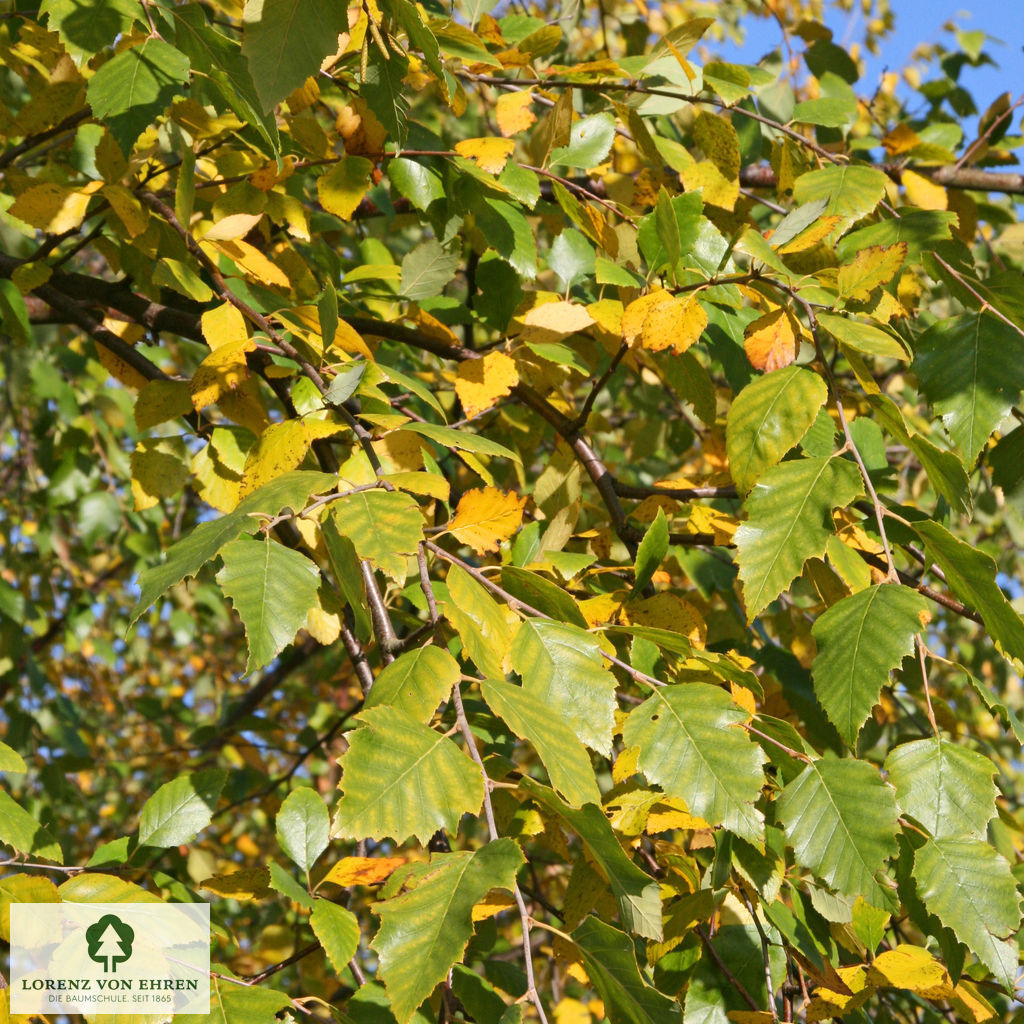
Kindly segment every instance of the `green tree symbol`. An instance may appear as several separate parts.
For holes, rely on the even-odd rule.
[[[130,926],[115,915],[109,914],[101,918],[86,930],[89,957],[96,962],[104,964],[104,973],[116,972],[117,964],[128,960],[132,953],[132,946],[134,939],[134,931]]]

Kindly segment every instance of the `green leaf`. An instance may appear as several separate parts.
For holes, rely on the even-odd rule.
[[[606,877],[618,905],[620,916],[625,927],[636,934],[658,940],[662,935],[661,901],[657,882],[636,866],[623,850],[611,826],[598,804],[588,803],[578,810],[567,807],[550,790],[525,776],[521,784],[535,800],[564,820],[582,839],[591,857]]]
[[[205,563],[214,558],[224,545],[243,534],[252,534],[259,528],[260,516],[272,517],[286,507],[298,512],[304,508],[311,494],[328,492],[337,486],[337,476],[307,471],[294,471],[280,476],[248,496],[229,514],[200,524],[188,535],[170,547],[164,563],[143,571],[139,577],[140,597],[129,618],[129,626],[167,590],[184,579],[196,575]]]
[[[400,147],[404,146],[408,131],[407,123],[409,104],[402,80],[408,70],[408,58],[391,53],[385,57],[376,45],[369,45],[370,54],[365,76],[360,89],[360,94],[388,134],[388,141]],[[344,9],[340,9],[340,17],[345,17]],[[347,19],[345,28],[340,31],[347,31]]]
[[[609,154],[615,133],[615,117],[609,113],[599,113],[582,118],[571,127],[569,145],[555,149],[550,155],[550,165],[577,167],[585,170],[601,164]]]
[[[280,1019],[277,1015],[286,1007],[292,1005],[288,995],[284,991],[260,987],[253,987],[211,976],[210,989],[210,1013],[175,1015],[175,1024],[276,1024]],[[216,968],[218,974],[230,977],[230,971],[218,964]]]
[[[280,144],[278,128],[274,116],[265,114],[248,65],[238,42],[222,34],[207,22],[207,16],[202,6],[196,2],[177,6],[170,6],[160,9],[175,18],[175,45],[189,58],[193,72],[198,72],[207,76],[216,84],[227,105],[242,121],[254,125],[269,146],[271,155],[277,156]]]
[[[430,423],[411,422],[403,425],[403,430],[410,430],[448,448],[467,451],[476,454],[507,458],[521,464],[520,456],[508,448],[490,439],[448,427]]]
[[[405,493],[373,489],[349,495],[335,503],[331,518],[338,532],[351,540],[359,557],[370,561],[398,583],[405,582],[408,558],[415,555],[419,543],[423,538],[423,520],[415,499]]]
[[[587,751],[567,723],[527,696],[524,689],[496,679],[489,679],[482,683],[481,690],[485,700],[495,714],[506,722],[515,735],[530,743],[541,758],[553,786],[570,806],[577,807],[589,802],[600,805],[601,795]]]
[[[761,748],[751,741],[742,728],[748,717],[724,689],[705,683],[691,683],[662,687],[630,713],[623,730],[624,745],[639,748],[638,769],[669,796],[684,800],[690,812],[714,825],[720,824],[756,845],[763,842],[763,815],[753,806],[764,784],[762,766],[767,759]]]
[[[523,623],[516,634],[510,651],[512,668],[520,675],[527,698],[543,707],[546,713],[569,723],[579,740],[595,751],[610,757],[615,707],[615,678],[604,666],[604,660],[600,647],[583,629],[563,623],[531,620]]]
[[[321,530],[328,556],[331,571],[345,601],[352,612],[355,622],[355,631],[358,639],[365,644],[372,635],[372,624],[367,610],[359,559],[351,540],[340,534],[332,518],[328,516],[321,522]]]
[[[309,787],[300,787],[290,792],[283,802],[276,818],[276,834],[278,843],[283,851],[302,871],[307,872],[326,848],[329,842],[330,822],[327,808],[319,794]]]
[[[535,234],[521,208],[511,202],[484,197],[481,201],[475,202],[472,207],[477,226],[488,245],[522,277],[531,279],[536,273],[537,250]]]
[[[308,909],[312,909],[315,901],[304,886],[299,884],[290,872],[275,861],[271,861],[269,865],[269,883],[272,888],[283,895],[288,899]]]
[[[857,101],[851,97],[820,97],[814,99],[798,102],[795,106],[792,121],[801,123],[840,128],[846,128],[856,122],[858,116]]]
[[[579,626],[586,629],[588,624],[575,600],[563,589],[536,572],[514,566],[503,566],[501,576],[502,587],[514,596],[542,612],[550,618]]]
[[[225,545],[220,552],[224,566],[215,577],[242,620],[245,629],[249,654],[245,674],[270,663],[282,649],[292,643],[298,630],[304,626],[310,609],[315,603],[321,577],[317,565],[304,555],[268,538],[262,541],[248,538],[240,538]]]
[[[336,51],[339,34],[348,31],[347,9],[339,5],[319,3],[315,0],[246,0],[243,16],[244,33],[242,47],[263,111],[269,111],[312,76],[318,75],[322,60]]]
[[[897,809],[893,790],[881,778],[877,770],[867,762],[828,756],[809,764],[798,777],[784,788],[776,803],[777,813],[798,864],[808,869],[833,889],[845,896],[862,896],[875,906],[886,906],[886,893],[874,877],[896,851]]]
[[[0,771],[19,773],[24,773],[28,770],[22,757],[12,748],[5,743],[0,742]]]
[[[895,359],[906,362],[909,358],[909,354],[903,345],[892,335],[870,324],[840,315],[821,312],[817,317],[819,323],[839,342],[840,346],[868,356]]]
[[[989,312],[966,312],[957,316],[936,321],[917,341],[913,371],[917,374],[922,392],[943,420],[944,425],[960,451],[965,467],[970,470],[992,433],[1019,400],[1024,386],[1024,339],[1017,331]]]
[[[890,782],[896,787],[896,798],[901,810],[915,819],[936,838],[970,837],[983,838],[989,822],[996,814],[997,789],[993,781],[997,768],[986,756],[936,736],[903,744],[891,751],[884,763]]]
[[[60,864],[64,863],[61,846],[51,833],[7,794],[5,790],[0,789],[0,842],[10,846],[18,853],[34,858],[42,858]]]
[[[324,405],[336,408],[342,406],[355,393],[366,370],[367,364],[365,360],[360,359],[354,361],[335,375],[323,397]],[[335,314],[335,325],[338,319]]]
[[[896,404],[887,395],[868,395],[876,420],[895,437],[908,446],[920,462],[935,490],[953,508],[965,515],[971,515],[972,503],[969,478],[959,459],[950,451],[941,449],[926,438],[909,430]]]
[[[462,569],[456,566],[449,571],[446,583],[435,585],[436,597],[444,604],[443,613],[459,634],[468,655],[484,676],[503,678],[502,664],[511,642],[511,629],[502,609],[484,588]]]
[[[656,516],[638,546],[634,567],[635,579],[633,589],[633,594],[639,594],[648,584],[666,556],[669,544],[669,534],[667,521],[663,509],[659,507]]]
[[[432,168],[408,158],[398,157],[387,162],[387,175],[395,189],[418,209],[425,212],[433,202],[445,198],[446,194],[441,176]]]
[[[861,480],[855,464],[842,458],[816,457],[785,462],[765,472],[747,500],[748,519],[734,535],[748,621],[752,620],[784,591],[799,573],[808,557],[821,557],[832,532],[831,509],[847,505],[861,494]]]
[[[399,1024],[406,1024],[453,965],[460,960],[473,933],[472,909],[493,888],[513,890],[517,871],[523,862],[522,853],[511,839],[498,839],[475,851],[433,855],[429,867],[413,890],[375,905],[374,910],[381,918],[381,928],[370,945],[380,956],[380,975],[386,987],[392,1011]]]
[[[927,607],[926,600],[915,591],[897,584],[888,584],[868,588],[841,600],[818,618],[811,630],[819,650],[812,667],[815,692],[826,713],[846,742],[852,747],[890,675],[914,649],[914,639],[924,626],[922,616]]]
[[[996,581],[997,567],[992,558],[968,544],[959,540],[939,524],[931,521],[914,523],[914,529],[925,543],[929,555],[943,571],[949,586],[957,597],[979,613],[990,636],[1007,656],[1024,662],[1024,622],[1012,607]]]
[[[726,448],[733,480],[740,492],[747,493],[766,470],[778,464],[786,453],[802,439],[814,422],[818,412],[827,399],[827,387],[821,376],[794,365],[757,377],[736,396],[728,412],[726,431]]]
[[[1021,920],[1019,897],[1009,863],[985,841],[969,838],[939,838],[929,840],[915,853],[913,872],[918,894],[928,910],[979,958],[1007,990],[1013,990],[1018,961],[1017,942],[1012,937]]]
[[[670,198],[666,190],[661,190],[655,211],[640,219],[638,237],[639,247],[651,273],[658,273],[667,266],[671,273],[675,271],[678,261],[692,251],[698,239],[703,205],[700,193],[690,192]]]
[[[91,57],[96,53],[113,44],[118,37],[129,32],[134,22],[141,21],[144,16],[142,9],[132,0],[43,0],[38,11],[46,17],[50,30],[58,32],[62,41],[71,53]]]
[[[681,1024],[681,1010],[678,1002],[661,993],[644,979],[637,963],[634,945],[629,936],[592,916],[587,916],[571,935],[583,959],[587,975],[603,1002],[605,1011],[611,1024]]]
[[[842,219],[836,230],[836,234],[874,210],[884,197],[887,176],[879,169],[855,164],[844,164],[830,166],[805,173],[796,179],[793,192],[794,201],[802,204],[822,199],[829,201],[823,212],[824,216],[838,216]]]
[[[596,260],[594,248],[582,233],[574,228],[566,228],[553,240],[548,256],[548,266],[558,277],[562,291],[569,289],[595,272]]]
[[[337,807],[333,833],[343,838],[405,841],[414,835],[424,845],[439,828],[455,833],[463,813],[478,813],[483,799],[483,781],[476,765],[452,741],[396,708],[384,706],[364,710],[357,717],[363,726],[348,734],[349,748],[341,759],[343,796]]]
[[[164,848],[190,843],[210,822],[227,778],[227,772],[220,769],[206,769],[198,772],[181,776],[161,786],[144,804],[140,814],[139,827],[139,845]]]
[[[94,116],[105,123],[124,155],[130,156],[136,140],[143,130],[154,122],[181,93],[181,87],[188,82],[190,62],[184,54],[160,39],[149,37],[138,45],[123,51],[108,61],[88,80],[87,97]]]
[[[435,239],[430,239],[411,250],[402,260],[400,292],[408,299],[417,300],[439,296],[443,293],[444,288],[454,277],[460,263],[459,254],[447,250]]]
[[[316,899],[310,917],[310,926],[321,944],[337,974],[341,974],[357,951],[360,935],[358,920],[352,912],[343,907],[324,899]]]
[[[934,249],[936,242],[951,239],[951,226],[956,223],[956,215],[948,211],[901,209],[899,216],[883,220],[846,235],[837,246],[839,259],[846,263],[864,249],[875,246],[888,246],[902,241],[908,244],[908,262],[918,261],[922,249]]]
[[[459,665],[447,650],[432,644],[402,654],[379,674],[365,700],[366,708],[382,705],[396,707],[417,721],[425,724],[430,720],[441,701],[451,694],[452,687],[458,683],[461,674]]]

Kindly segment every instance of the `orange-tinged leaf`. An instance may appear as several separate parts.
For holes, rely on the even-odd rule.
[[[344,220],[349,220],[370,187],[373,164],[368,158],[347,155],[317,180],[317,191],[320,202],[326,211]]]
[[[494,351],[479,359],[469,359],[458,363],[455,389],[467,416],[472,418],[495,405],[499,399],[509,394],[519,380],[519,374],[514,361],[502,352]]]
[[[516,906],[516,901],[508,892],[495,888],[472,908],[471,915],[473,923],[487,919]]]
[[[676,297],[670,302],[659,303],[652,308],[644,319],[640,335],[640,341],[643,348],[657,352],[671,347],[678,353],[684,352],[700,338],[708,323],[708,317],[695,296]]]
[[[531,108],[532,96],[530,90],[515,92],[507,92],[502,94],[496,103],[495,116],[499,129],[504,137],[512,136],[530,127],[538,119]]]
[[[267,867],[243,868],[227,874],[211,876],[200,883],[200,887],[222,897],[243,900],[262,899],[273,894],[270,884],[270,873]]]
[[[203,335],[212,352],[228,343],[245,344],[249,337],[244,318],[239,310],[230,303],[226,302],[201,315],[201,327]]]
[[[512,139],[493,137],[467,139],[456,143],[455,150],[458,155],[473,161],[483,170],[488,173],[497,174],[503,170],[514,149],[515,143]]]
[[[857,300],[867,300],[875,289],[892,280],[905,261],[908,248],[904,240],[888,246],[872,246],[859,251],[853,261],[840,267],[838,274],[838,286],[840,295]]]
[[[374,885],[384,881],[399,867],[406,863],[406,857],[360,857],[354,856],[343,858],[335,863],[324,877],[321,883],[329,882],[341,886]]]
[[[788,366],[795,361],[799,348],[799,328],[790,312],[780,307],[749,323],[745,330],[744,348],[750,362],[756,369],[768,372]]]
[[[954,988],[945,966],[934,958],[926,949],[908,944],[899,944],[894,949],[883,952],[874,959],[867,971],[867,981],[875,986],[905,989],[930,999],[949,999],[953,994]]]
[[[506,493],[495,487],[487,487],[466,492],[459,502],[450,531],[459,541],[471,547],[479,555],[498,550],[502,542],[509,539],[520,528],[526,499],[513,492]]]

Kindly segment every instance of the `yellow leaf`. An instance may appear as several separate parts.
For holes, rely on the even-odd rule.
[[[620,613],[623,601],[621,593],[617,594],[612,593],[586,599],[579,602],[580,609],[589,627],[614,622]]]
[[[677,500],[663,495],[654,494],[647,497],[630,512],[630,517],[640,523],[645,524],[652,523],[656,518],[659,510],[663,511],[669,522],[680,511],[681,505]],[[686,486],[685,482],[676,482],[676,486]]]
[[[441,501],[448,502],[450,495],[450,483],[436,473],[424,472],[395,472],[387,475],[387,479],[398,489],[435,498]]]
[[[371,444],[380,459],[385,472],[415,472],[423,468],[423,448],[424,442],[421,436],[409,430],[393,430]]]
[[[680,178],[687,191],[701,192],[705,203],[732,211],[739,196],[739,178],[727,178],[716,164],[709,160],[702,160],[687,167],[680,173]]]
[[[509,394],[519,380],[519,374],[514,361],[502,352],[494,351],[479,359],[469,359],[458,363],[455,390],[468,418],[472,418],[491,407],[501,398]]]
[[[657,352],[671,347],[678,353],[684,352],[700,338],[708,323],[707,314],[693,295],[684,297],[673,297],[672,301],[656,304],[645,317],[640,336],[642,348]]]
[[[328,646],[336,641],[340,634],[342,623],[342,607],[333,590],[321,588],[316,604],[308,609],[305,630],[321,645]],[[319,532],[319,528],[314,523],[301,519],[299,526]]]
[[[888,153],[892,156],[898,155],[910,151],[920,144],[920,138],[914,130],[904,123],[899,123],[883,137],[882,143]]]
[[[23,264],[15,268],[11,274],[11,279],[22,295],[28,295],[36,288],[46,283],[52,275],[52,269],[46,262],[38,261]]]
[[[258,249],[241,239],[225,240],[204,240],[199,243],[201,248],[209,255],[211,250],[218,252],[232,260],[242,275],[265,285],[287,289],[290,288],[290,282],[286,274]]]
[[[702,830],[712,827],[703,818],[690,814],[685,802],[677,798],[660,799],[649,811],[645,830],[649,835],[677,829],[690,830]]]
[[[514,141],[506,138],[488,137],[464,140],[456,143],[455,150],[458,155],[473,161],[484,171],[491,174],[499,174],[504,168],[514,149]]]
[[[863,966],[839,968],[835,971],[848,990],[847,994],[824,987],[817,988],[806,1010],[806,1024],[813,1024],[834,1017],[839,1017],[852,1012],[864,1004],[875,992],[875,988],[867,984],[866,974]]]
[[[512,136],[530,127],[537,119],[531,108],[532,96],[531,91],[508,92],[503,93],[496,102],[495,116],[499,129],[504,137]]]
[[[974,985],[967,981],[962,980],[955,986],[953,994],[950,1000],[962,1019],[970,1024],[982,1024],[996,1016],[996,1010],[987,1002]]]
[[[605,298],[587,305],[587,310],[600,330],[619,337],[622,331],[622,323],[624,308],[622,303],[616,299]]]
[[[131,484],[136,512],[156,506],[161,498],[171,497],[179,492],[189,476],[189,467],[185,457],[185,448],[181,439],[175,437],[146,438],[139,441],[130,459],[132,477]]]
[[[234,422],[258,435],[269,425],[269,419],[261,396],[256,378],[250,377],[241,380],[237,387],[224,391],[216,401],[222,413]]]
[[[509,539],[520,527],[526,499],[513,492],[506,493],[494,487],[470,490],[464,494],[458,504],[455,517],[449,529],[460,542],[469,546],[479,555],[498,550],[502,542]]]
[[[265,867],[243,869],[226,874],[216,875],[206,879],[200,883],[200,887],[221,897],[244,900],[262,899],[272,894],[269,869]]]
[[[883,952],[874,959],[867,971],[867,981],[876,986],[905,989],[930,999],[949,999],[953,994],[954,988],[945,966],[938,961],[924,948],[907,944],[899,944],[894,949]]]
[[[77,191],[52,182],[47,182],[32,186],[20,195],[9,209],[9,213],[34,227],[44,230],[52,234],[59,234],[79,227],[83,221],[92,192],[101,186],[100,182],[91,183],[96,187]]]
[[[254,187],[263,192],[268,192],[276,185],[290,177],[293,172],[296,160],[295,156],[289,155],[282,159],[282,170],[278,172],[277,162],[273,160],[268,160],[256,171],[250,175],[249,180]]]
[[[621,331],[623,339],[626,343],[632,345],[640,339],[642,330],[647,316],[658,306],[664,304],[668,305],[673,303],[677,300],[670,292],[663,290],[655,290],[639,297],[627,305],[621,318]]]
[[[785,255],[802,252],[813,247],[827,237],[840,222],[841,217],[833,215],[820,217],[793,238],[778,247],[779,254]]]
[[[618,784],[635,775],[638,771],[639,748],[634,747],[624,749],[617,757],[612,768],[612,777],[613,783]]]
[[[101,343],[97,341],[96,352],[100,364],[117,380],[123,384],[136,390],[141,390],[148,383],[149,379]],[[130,345],[134,345],[143,335],[142,329],[122,321],[116,321],[108,318],[103,321],[103,327]]]
[[[522,340],[530,342],[556,341],[586,329],[596,322],[585,306],[567,301],[556,301],[544,303],[529,310],[522,319],[525,328],[520,335]]]
[[[262,212],[255,213],[235,213],[221,218],[202,236],[206,241],[223,240],[232,240],[245,237],[259,222],[263,216]]]
[[[366,158],[355,156],[345,156],[317,181],[317,190],[320,203],[326,211],[346,221],[350,219],[369,188],[374,164]]]
[[[775,1019],[772,1013],[768,1011],[727,1011],[727,1018],[735,1024],[771,1024]]]
[[[130,237],[134,238],[146,230],[150,217],[149,209],[144,207],[131,191],[121,185],[103,185],[102,193],[124,226]]]
[[[245,320],[240,311],[230,303],[226,302],[201,315],[201,329],[203,335],[212,352],[229,343],[245,345],[249,337]]]
[[[555,1024],[591,1024],[591,1015],[586,1005],[578,1000],[571,998],[563,998],[554,1008],[553,1012]]]
[[[922,209],[935,210],[944,210],[948,208],[948,197],[946,189],[927,178],[910,170],[904,170],[900,179],[909,201],[913,205]]]
[[[209,443],[198,451],[192,458],[191,466],[196,492],[203,501],[222,512],[231,512],[238,503],[241,479],[247,452],[243,439],[245,435],[230,428],[215,428]]]
[[[906,258],[908,246],[904,240],[889,246],[873,246],[860,250],[852,262],[841,267],[838,272],[838,286],[840,295],[857,300],[867,300],[874,289],[893,280]]]
[[[373,354],[366,342],[345,320],[339,320],[331,347],[349,354],[360,355],[372,360]]]
[[[748,324],[745,330],[744,348],[751,363],[756,369],[768,372],[788,366],[795,361],[799,347],[799,328],[789,310],[779,307]]]
[[[660,593],[642,600],[628,602],[624,607],[624,618],[629,625],[647,626],[674,632],[686,637],[695,647],[703,648],[707,632],[703,618],[693,605],[673,593]]]
[[[298,467],[307,453],[310,442],[310,436],[306,426],[301,420],[292,419],[270,425],[260,436],[256,444],[247,457],[238,497],[243,498],[268,482]]]
[[[693,505],[686,523],[687,531],[697,533],[709,533],[713,535],[715,545],[730,545],[740,524],[734,517],[728,514],[704,505]]]
[[[733,682],[730,685],[730,693],[735,704],[747,712],[752,717],[756,712],[756,707],[754,694],[747,688]]]
[[[516,906],[516,902],[513,896],[503,890],[495,889],[490,892],[472,908],[471,916],[474,923],[493,917],[502,912]]]
[[[192,412],[193,408],[189,384],[185,381],[161,380],[154,380],[147,383],[140,393],[134,407],[134,416],[137,428],[141,431]]]
[[[384,881],[399,867],[406,863],[406,857],[353,857],[344,858],[335,863],[324,877],[321,884],[328,882],[345,887],[357,885],[371,886]]]
[[[229,340],[210,353],[197,368],[193,376],[190,387],[194,409],[198,411],[221,400],[226,394],[238,388],[250,376],[244,353],[255,348],[255,343],[247,338]]]

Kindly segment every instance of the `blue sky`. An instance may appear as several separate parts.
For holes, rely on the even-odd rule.
[[[895,71],[906,66],[913,50],[920,43],[942,42],[948,49],[956,49],[955,37],[943,28],[947,22],[954,21],[961,30],[981,30],[1002,42],[986,42],[985,50],[999,66],[966,67],[961,74],[961,83],[974,97],[981,112],[1001,93],[1008,91],[1015,100],[1024,90],[1024,0],[977,0],[973,4],[955,0],[890,0],[896,21],[895,32],[881,43],[879,57],[865,52],[866,71],[857,91],[868,92],[885,68]],[[748,19],[747,25],[756,30],[742,48],[732,48],[731,59],[754,64],[765,52],[779,44],[778,28],[769,20]],[[838,44],[848,44],[863,36],[863,19],[858,10],[852,16],[831,10],[826,20]]]

